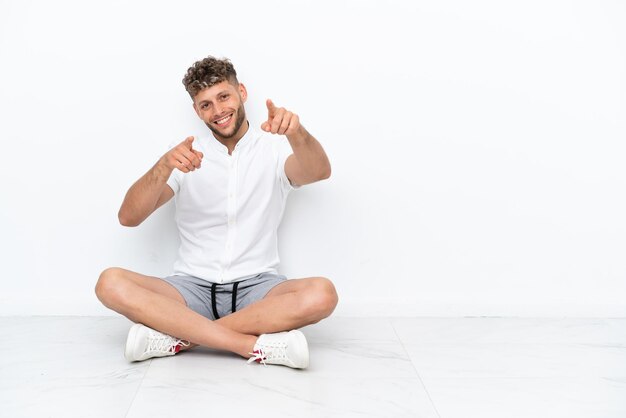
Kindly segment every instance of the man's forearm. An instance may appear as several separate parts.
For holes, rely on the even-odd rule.
[[[158,200],[166,186],[167,181],[173,170],[169,168],[159,160],[152,168],[131,186],[126,195],[119,211],[118,216],[120,223],[125,226],[137,226],[142,222],[155,210]]]
[[[329,177],[331,172],[331,168],[329,160],[321,144],[301,125],[297,132],[291,135],[287,135],[294,154],[303,173],[312,181],[325,179]]]

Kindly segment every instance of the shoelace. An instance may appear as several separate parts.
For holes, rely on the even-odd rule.
[[[247,363],[249,364],[253,362],[258,361],[264,365],[265,366],[267,366],[266,361],[265,363],[266,356],[262,349],[260,349],[248,354],[252,356],[254,356],[248,359]]]
[[[158,332],[151,331],[148,338],[148,345],[146,351],[147,353],[151,353],[155,352],[162,353],[164,352],[169,353],[175,353],[176,346],[180,345],[184,346],[188,346],[191,344],[189,342],[177,339],[168,335]]]
[[[248,364],[256,361],[260,361],[263,365],[267,366],[266,361],[278,360],[282,360],[287,359],[287,355],[286,351],[287,345],[284,343],[274,343],[272,344],[268,344],[263,347],[258,349],[253,352],[248,354],[252,356],[247,362]]]

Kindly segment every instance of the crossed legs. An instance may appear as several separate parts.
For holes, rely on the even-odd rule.
[[[217,321],[211,321],[187,307],[181,294],[170,284],[158,278],[147,276],[120,268],[110,268],[102,272],[96,286],[96,295],[105,306],[123,315],[134,322],[143,324],[164,333],[195,344],[236,353],[247,358],[260,334],[272,333],[294,329],[317,322],[331,314],[337,303],[337,294],[331,281],[325,278],[319,277],[289,280],[274,287],[263,299]]]

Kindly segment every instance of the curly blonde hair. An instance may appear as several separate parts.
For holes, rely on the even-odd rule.
[[[188,70],[182,81],[186,90],[190,95],[192,99],[201,91],[223,81],[228,80],[231,84],[238,85],[237,74],[230,60],[226,58],[218,59],[212,56],[207,57],[194,63]]]

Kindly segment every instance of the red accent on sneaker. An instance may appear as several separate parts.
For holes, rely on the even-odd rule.
[[[174,347],[174,353],[178,353],[181,349],[182,348],[182,344],[180,343],[178,344]]]
[[[262,358],[260,357],[255,360],[255,362],[259,363],[263,362],[261,361],[266,359],[264,357]],[[260,351],[262,350],[255,350],[254,349],[253,354],[264,354]]]

